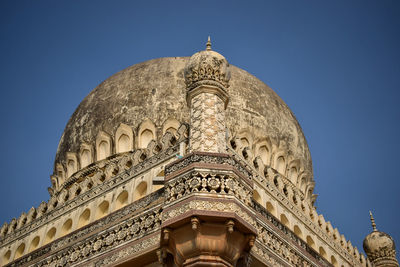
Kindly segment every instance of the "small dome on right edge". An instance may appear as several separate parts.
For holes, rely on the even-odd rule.
[[[383,232],[377,230],[375,221],[370,211],[370,214],[373,230],[370,234],[366,236],[363,242],[363,247],[366,254],[368,258],[374,266],[398,267],[399,265],[397,261],[396,256],[395,244],[393,238],[389,235]]]

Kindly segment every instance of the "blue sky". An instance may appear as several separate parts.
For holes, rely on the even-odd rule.
[[[376,1],[246,1],[153,1],[7,1],[0,1],[0,86],[2,103],[0,107],[0,145],[3,151],[0,155],[0,223],[8,221],[48,198],[47,188],[58,143],[67,121],[82,99],[103,80],[126,67],[152,58],[175,56],[189,56],[204,47],[208,35],[212,36],[213,49],[223,54],[230,63],[246,70],[272,87],[290,107],[301,124],[311,150],[316,184],[317,209],[362,252],[362,240],[371,230],[368,211],[373,211],[379,229],[392,235],[400,246],[400,234],[398,230],[400,198],[399,190],[400,112],[399,102],[400,66],[400,2],[395,0]]]

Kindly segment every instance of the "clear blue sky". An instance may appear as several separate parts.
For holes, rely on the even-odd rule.
[[[175,56],[189,56],[204,47],[207,36],[211,35],[214,49],[224,55],[230,63],[246,70],[271,86],[290,107],[301,124],[310,147],[314,166],[318,211],[362,251],[362,240],[371,230],[368,211],[374,212],[378,228],[392,235],[400,246],[399,220],[400,188],[399,156],[400,148],[400,109],[399,105],[400,65],[400,0],[373,1],[245,1],[166,1],[18,1],[0,0],[0,86],[1,90],[0,121],[0,146],[3,152],[0,156],[0,224],[48,199],[47,188],[59,139],[69,118],[82,99],[103,80],[125,67],[153,58]]]

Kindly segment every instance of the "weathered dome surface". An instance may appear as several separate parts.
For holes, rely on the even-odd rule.
[[[383,232],[379,231],[374,231],[368,235],[364,240],[363,243],[363,247],[366,253],[368,254],[373,253],[377,253],[383,250],[395,250],[395,245],[393,240],[391,236]]]
[[[367,255],[368,259],[373,263],[373,266],[385,266],[392,267],[399,266],[396,257],[396,250],[394,241],[391,236],[383,232],[378,231],[374,227],[374,231],[365,238],[363,242],[363,246],[364,250]]]
[[[169,118],[173,118],[181,122],[189,123],[190,112],[186,103],[186,88],[184,76],[184,68],[190,57],[175,57],[173,58],[162,58],[151,60],[126,68],[107,79],[94,89],[80,104],[68,122],[60,141],[57,152],[55,162],[65,162],[66,152],[78,152],[82,143],[95,144],[96,136],[101,130],[113,136],[121,123],[131,126],[136,135],[141,123],[147,119],[152,121],[158,128]],[[251,132],[254,138],[266,136],[278,146],[284,145],[293,158],[301,160],[305,171],[309,171],[312,177],[312,164],[309,149],[300,126],[293,114],[280,97],[269,87],[254,76],[243,70],[231,65],[230,69],[231,75],[228,91],[230,100],[226,112],[226,123],[231,135],[237,135],[244,131]],[[158,131],[157,136],[161,136]]]

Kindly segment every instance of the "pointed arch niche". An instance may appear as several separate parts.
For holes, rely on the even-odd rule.
[[[155,126],[150,120],[147,120],[143,122],[139,128],[138,135],[138,147],[142,149],[147,147],[151,140],[156,140],[156,134],[155,136],[156,131]]]
[[[257,144],[257,149],[256,156],[259,156],[261,159],[264,165],[270,165],[271,153],[271,147],[270,143],[266,140],[264,140]]]
[[[121,153],[133,150],[134,138],[132,128],[125,124],[120,124],[115,134],[116,153]]]
[[[89,208],[86,208],[81,214],[79,218],[77,227],[80,228],[86,225],[90,222],[90,217],[91,213]]]
[[[267,201],[266,204],[266,208],[269,213],[275,217],[276,217],[276,210],[274,206],[271,202]]]
[[[179,128],[180,124],[177,119],[170,118],[166,120],[163,125],[163,132],[162,130],[163,135],[168,132],[173,133],[171,134],[176,135]]]
[[[23,243],[19,245],[15,253],[14,259],[16,259],[20,257],[24,254],[25,250],[25,243]]]
[[[78,171],[78,163],[76,154],[71,152],[67,152],[66,155],[66,159],[67,173],[67,177],[69,177],[73,174]]]
[[[298,170],[299,169],[295,166],[291,166],[293,167],[290,167],[289,171],[289,175],[288,176],[290,177],[288,177],[291,182],[295,185],[297,184]]]
[[[284,155],[278,154],[275,161],[275,168],[280,174],[285,175],[286,165],[286,161]]]
[[[258,203],[261,205],[263,205],[261,196],[258,192],[257,190],[253,190],[253,199]]]
[[[2,264],[4,264],[4,265],[10,262],[11,254],[11,250],[8,250],[3,256]]]
[[[81,168],[83,168],[89,165],[93,162],[93,155],[92,146],[89,145],[89,144],[83,143],[85,144],[81,144],[80,151],[79,156],[80,154],[80,162]]]
[[[148,187],[146,182],[145,181],[141,181],[136,187],[134,193],[134,199],[135,201],[143,197],[147,194]]]
[[[65,171],[63,165],[59,163],[57,163],[56,166],[56,174],[59,180],[58,181],[60,187],[64,182],[65,180]]]
[[[38,248],[40,240],[40,237],[38,236],[36,236],[31,242],[29,249],[28,253],[29,252],[31,252],[37,248]]]
[[[97,208],[96,215],[96,219],[99,219],[105,216],[109,213],[109,210],[110,206],[108,201],[107,200],[103,200],[98,206]]]
[[[250,133],[246,130],[241,130],[239,134],[239,138],[242,144],[242,146],[241,148],[247,147],[251,148],[253,143],[253,139]]]
[[[106,133],[102,131],[100,131],[97,136],[96,141],[96,153],[97,161],[102,160],[110,156],[111,154],[112,149],[111,142],[111,136]]]
[[[306,190],[306,176],[302,175],[300,179],[299,178],[300,184],[300,189],[304,194]]]

